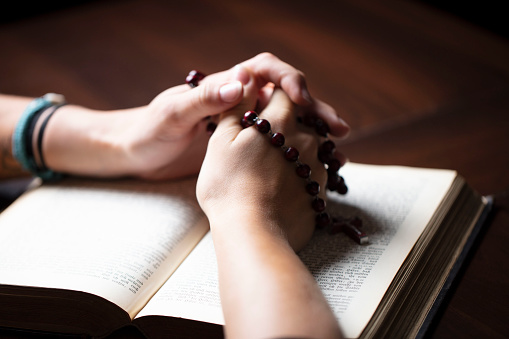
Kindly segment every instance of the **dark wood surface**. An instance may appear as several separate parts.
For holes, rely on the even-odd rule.
[[[509,40],[415,1],[269,1],[179,1],[133,0],[128,1],[94,1],[41,14],[0,23],[0,92],[36,96],[52,91],[64,94],[70,102],[100,109],[122,108],[146,104],[163,89],[181,83],[189,70],[195,68],[211,73],[228,68],[263,51],[269,51],[305,72],[313,95],[333,105],[352,127],[352,133],[341,145],[341,149],[352,161],[381,164],[392,164],[455,169],[481,194],[495,196],[495,212],[476,246],[430,336],[434,338],[509,338],[509,274],[509,197]],[[122,331],[113,335],[117,337],[139,337],[138,333]]]

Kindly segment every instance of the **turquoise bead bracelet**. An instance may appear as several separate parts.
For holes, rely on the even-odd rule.
[[[44,180],[55,180],[60,178],[62,174],[46,168],[40,168],[37,164],[33,155],[32,146],[31,142],[34,123],[34,119],[37,119],[43,111],[53,106],[56,106],[65,103],[65,99],[61,94],[49,93],[41,97],[37,98],[30,102],[22,114],[15,127],[12,138],[12,152],[15,159],[21,164],[24,169],[29,171],[34,175]]]

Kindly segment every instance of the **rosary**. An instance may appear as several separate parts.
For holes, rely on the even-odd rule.
[[[259,118],[257,113],[253,111],[248,111],[244,115],[239,124],[244,128],[254,126],[260,134],[269,135],[269,141],[273,146],[282,150],[284,158],[288,161],[295,163],[296,167],[295,171],[297,175],[306,181],[306,192],[312,197],[311,204],[311,208],[316,212],[315,221],[316,229],[324,229],[330,234],[335,234],[343,232],[359,244],[367,244],[369,240],[367,234],[361,230],[362,226],[362,221],[359,217],[347,218],[330,216],[326,209],[326,202],[318,196],[320,189],[319,183],[311,179],[311,169],[309,165],[302,163],[299,159],[299,152],[297,148],[285,145],[285,136],[281,133],[273,132],[269,121],[265,119]],[[329,128],[326,122],[319,118],[313,113],[307,112],[303,117],[299,117],[297,121],[308,127],[313,128],[318,135],[324,139],[318,148],[317,154],[319,161],[323,164],[328,174],[326,186],[329,191],[335,191],[342,195],[346,194],[348,190],[344,179],[338,172],[341,166],[341,162],[332,155],[336,147],[333,141],[328,138]],[[192,70],[186,78],[186,83],[193,88],[198,86],[198,82],[206,76],[202,73]],[[216,126],[209,116],[208,118],[207,131],[211,135],[214,131]]]

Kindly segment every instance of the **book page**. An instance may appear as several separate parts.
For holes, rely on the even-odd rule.
[[[358,337],[372,316],[398,270],[446,194],[456,175],[454,171],[407,168],[403,167],[362,165],[350,163],[340,170],[349,187],[348,195],[329,194],[328,208],[332,214],[346,217],[359,216],[363,221],[363,229],[369,234],[370,244],[360,246],[344,234],[329,235],[326,231],[316,231],[311,241],[299,254],[314,275],[338,319],[344,334],[348,338]],[[179,317],[224,325],[221,309],[217,281],[217,266],[210,232],[201,242],[138,316],[155,315]]]
[[[339,171],[344,177],[349,188],[348,195],[329,194],[328,208],[332,215],[347,217],[359,216],[363,221],[363,230],[369,235],[369,244],[360,246],[344,234],[329,235],[324,231],[317,231],[310,243],[299,255],[316,278],[324,294],[334,311],[346,338],[357,338],[372,316],[395,275],[450,187],[456,175],[455,171],[421,169],[389,166],[372,166],[349,163]]]
[[[138,315],[138,317],[154,315],[178,317],[224,325],[224,320],[220,300],[218,282],[217,263],[211,234],[209,231],[206,235],[189,255],[166,283],[155,295]]]
[[[0,215],[0,284],[6,284],[69,289],[92,293],[108,299],[123,308],[133,317],[156,291],[208,230],[208,224],[195,198],[195,179],[172,182],[146,182],[125,180],[113,181],[81,181],[77,179],[70,179],[58,184],[41,186],[25,194]]]

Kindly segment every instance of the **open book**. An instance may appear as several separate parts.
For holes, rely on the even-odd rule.
[[[31,189],[0,214],[0,327],[87,335],[98,338],[128,324],[134,324],[151,339],[178,332],[190,337],[197,333],[207,333],[207,337],[221,337],[224,321],[219,298],[215,256],[207,221],[195,199],[195,179],[164,183],[129,180],[106,181],[69,178],[58,183],[38,186]],[[451,276],[488,209],[489,201],[475,193],[455,171],[348,163],[341,171],[349,187],[348,195],[329,194],[328,208],[334,215],[361,217],[370,244],[360,246],[343,233],[331,235],[318,229],[309,245],[298,253],[316,278],[335,313],[346,338],[371,337],[415,337],[425,325]]]

